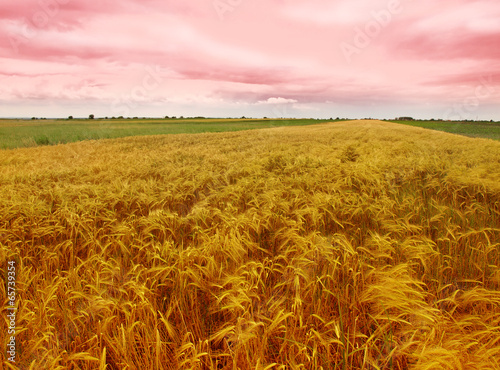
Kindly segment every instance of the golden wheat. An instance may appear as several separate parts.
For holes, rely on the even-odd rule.
[[[500,143],[488,140],[472,139],[379,121],[355,121],[303,127],[281,128],[232,133],[136,137],[0,152],[0,261],[18,260],[18,363],[3,362],[3,366],[16,369],[495,369],[500,367]],[[7,344],[6,321],[2,320],[2,346]],[[2,283],[1,296],[8,296]],[[6,277],[6,262],[0,268]]]

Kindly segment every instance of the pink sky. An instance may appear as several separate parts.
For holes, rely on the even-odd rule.
[[[420,118],[470,119],[500,119],[500,2],[496,0],[222,0],[177,1],[171,0],[103,0],[96,2],[77,0],[25,0],[1,2],[0,7],[0,117],[26,117],[108,116],[187,116],[308,117],[391,118],[402,115]]]

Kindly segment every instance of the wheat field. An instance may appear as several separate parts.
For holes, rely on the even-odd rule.
[[[0,151],[0,255],[2,276],[6,277],[7,260],[18,261],[18,361],[14,364],[5,359],[7,336],[6,310],[2,309],[2,367],[16,369],[500,369],[500,141],[474,139],[381,121],[354,121],[336,123],[224,133],[153,136],[82,142],[64,145]],[[6,285],[1,283],[0,295],[6,298]]]

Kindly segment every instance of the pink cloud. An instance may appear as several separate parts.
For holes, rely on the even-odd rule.
[[[460,89],[474,90],[482,76],[492,76],[490,93],[485,102],[493,104],[500,102],[500,25],[500,3],[488,0],[447,0],[439,1],[379,0],[335,1],[262,0],[233,2],[221,17],[211,0],[195,4],[170,0],[135,0],[90,2],[81,0],[28,0],[0,4],[0,32],[7,36],[0,39],[0,98],[9,104],[2,108],[0,115],[18,115],[8,107],[21,107],[31,99],[52,101],[63,115],[76,105],[88,106],[91,100],[95,110],[110,113],[117,100],[133,114],[136,110],[153,113],[162,102],[169,102],[169,109],[185,109],[186,105],[196,108],[196,102],[213,112],[220,108],[220,115],[253,106],[257,115],[268,101],[279,105],[279,98],[294,104],[295,114],[325,111],[329,117],[331,107],[348,112],[369,112],[371,104],[383,104],[387,115],[402,106],[412,107],[414,116],[440,112],[453,98],[460,98]],[[149,89],[147,68],[158,68],[161,82]],[[354,51],[348,59],[341,45],[350,45]]]

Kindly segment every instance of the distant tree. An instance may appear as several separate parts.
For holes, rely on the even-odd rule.
[[[165,119],[169,119],[169,116],[165,116]]]
[[[73,120],[73,116],[70,115],[68,118],[68,120]]]
[[[178,117],[181,119],[184,119],[184,117],[182,116]]]
[[[118,119],[124,119],[124,117],[123,116],[119,116]]]
[[[33,120],[34,120],[38,119],[35,117],[30,118]]]
[[[90,120],[93,120],[95,116],[93,115],[95,114],[90,114],[89,117]]]

